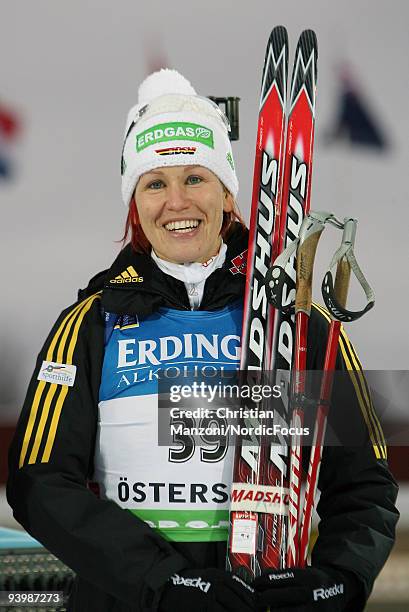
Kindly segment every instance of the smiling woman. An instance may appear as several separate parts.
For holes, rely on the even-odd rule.
[[[170,252],[164,253],[165,249],[152,241],[152,236],[148,237],[144,230],[148,231],[140,217],[140,209],[143,200],[138,196],[139,207],[136,203],[135,195],[137,190],[142,191],[142,184],[147,191],[163,190],[165,186],[164,181],[165,176],[172,177],[172,171],[177,170],[182,172],[182,182],[193,187],[207,180],[212,183],[217,191],[216,180],[223,189],[222,220],[219,231],[220,237],[220,242],[226,238],[237,221],[244,230],[245,225],[232,195],[213,173],[202,166],[187,166],[183,167],[156,169],[142,176],[129,205],[129,209],[126,221],[123,243],[124,245],[129,239],[135,252],[150,254],[152,247],[165,260],[174,261],[178,263],[185,263],[199,260],[194,257],[190,258],[187,253],[183,251],[183,257],[176,259],[171,259]],[[170,231],[178,229],[180,235],[182,229],[188,230],[189,227],[197,227],[201,219],[187,219],[185,210],[178,220],[167,224],[166,229]],[[148,181],[150,185],[144,185]],[[179,215],[173,215],[175,219]]]
[[[223,213],[231,213],[234,207],[233,198],[213,172],[201,166],[177,166],[148,172],[140,178],[134,193],[134,199],[143,232],[158,257],[179,264],[195,262],[205,263],[219,252],[222,241],[221,232],[223,221]]]
[[[152,249],[161,259],[177,263],[205,262],[219,251],[222,242],[236,220],[245,227],[235,203],[238,189],[238,184],[228,132],[230,128],[227,119],[218,106],[209,99],[198,96],[186,79],[174,71],[163,70],[149,76],[140,87],[138,104],[131,109],[128,116],[122,161],[122,191],[124,202],[129,208],[124,240],[131,234],[131,242],[135,251],[149,253]]]
[[[72,612],[173,612],[177,611],[248,612],[281,606],[295,611],[361,610],[372,584],[393,543],[396,489],[385,462],[386,452],[380,427],[371,432],[371,442],[359,449],[325,448],[320,477],[320,534],[313,552],[313,566],[260,579],[250,586],[225,569],[234,453],[231,437],[220,429],[220,435],[203,437],[200,449],[188,429],[207,425],[188,417],[186,422],[167,421],[170,446],[159,445],[158,378],[182,379],[186,374],[205,379],[239,369],[248,233],[235,205],[238,187],[226,118],[210,100],[198,96],[188,81],[175,71],[165,70],[149,76],[140,86],[138,103],[128,114],[121,163],[122,197],[128,213],[123,247],[110,269],[95,276],[76,302],[61,313],[39,355],[10,452],[8,499],[17,520],[40,542],[75,571],[76,577],[68,608]],[[334,383],[334,397],[340,396],[342,418],[364,423],[374,419],[372,404],[350,377],[340,390]],[[310,314],[307,369],[322,369],[329,316],[318,308]],[[354,376],[359,376],[359,362],[344,334],[336,367],[344,370],[353,361]],[[330,593],[323,603],[312,597],[312,593]],[[272,544],[260,530],[259,544]],[[51,375],[50,370],[69,372],[69,376]],[[256,247],[263,258],[263,244]]]

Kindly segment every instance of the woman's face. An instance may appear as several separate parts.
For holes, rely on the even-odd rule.
[[[160,258],[176,263],[205,262],[218,253],[221,243],[220,231],[223,219],[223,211],[230,212],[233,208],[233,199],[213,172],[201,166],[178,166],[157,168],[141,176],[135,189],[134,196],[142,228],[153,249]]]

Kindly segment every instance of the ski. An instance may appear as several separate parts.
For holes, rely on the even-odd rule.
[[[244,305],[240,371],[247,371],[249,377],[254,373],[255,380],[264,369],[268,369],[271,358],[271,344],[275,309],[268,305],[264,283],[266,272],[279,252],[282,183],[284,166],[285,110],[287,91],[288,65],[288,36],[285,27],[279,26],[272,30],[266,49],[262,79],[254,169],[251,213],[247,259],[246,287]],[[261,464],[262,456],[260,438],[253,438],[250,445],[237,440],[234,465],[230,520],[230,533],[227,567],[249,581],[262,572],[257,554],[260,528],[264,522],[264,517],[251,509],[248,503],[241,501],[242,490],[239,485],[257,486],[262,470]],[[280,537],[283,530],[283,518],[279,518],[280,526],[276,545],[268,555],[272,564],[276,564],[281,553]],[[271,551],[271,546],[264,537],[265,548],[262,554],[264,559],[266,550]],[[253,420],[248,424],[253,427],[257,425]]]
[[[288,123],[286,131],[286,112],[288,69],[288,36],[284,27],[280,26],[273,30],[268,41],[263,70],[254,170],[243,322],[241,369],[247,373],[246,380],[259,382],[262,370],[276,370],[276,382],[282,388],[282,406],[274,414],[274,421],[289,422],[290,377],[295,333],[294,317],[290,314],[283,315],[269,305],[266,296],[265,277],[268,269],[284,247],[297,238],[301,224],[310,207],[312,156],[314,135],[317,46],[315,34],[310,29],[301,33],[296,50],[288,106]],[[227,567],[249,580],[270,568],[284,568],[287,563],[287,536],[292,537],[298,515],[297,502],[288,497],[288,478],[293,479],[297,472],[295,463],[289,471],[288,443],[281,439],[268,440],[253,436],[248,443],[238,443],[236,447],[231,500],[230,529]],[[288,305],[295,300],[295,262],[294,272],[287,277],[285,289]],[[254,428],[260,423],[260,419],[251,419],[246,425]],[[265,499],[262,510],[260,505],[255,500]],[[286,521],[288,512],[290,517],[289,529]]]
[[[305,30],[301,34],[296,48],[289,101],[286,153],[283,186],[283,199],[286,209],[286,215],[282,215],[280,236],[282,240],[282,248],[286,248],[298,238],[302,223],[310,209],[316,97],[317,67],[317,41],[315,33],[311,30]],[[290,307],[294,304],[296,295],[296,258],[294,252],[282,289],[284,298],[281,304],[288,309],[286,313],[277,311],[272,343],[272,358],[269,367],[277,373],[275,383],[281,385],[283,405],[277,414],[288,423],[292,415],[289,414],[292,391],[291,373],[295,360],[298,372],[305,370],[305,362],[308,318],[301,316],[296,327],[295,317]],[[285,471],[289,484],[289,495],[287,545],[286,557],[282,566],[293,567],[297,563],[298,529],[300,510],[301,476],[301,440],[293,439],[291,445],[289,472]],[[271,445],[270,460],[276,463],[280,461],[284,471],[288,467],[288,444],[284,440],[282,445]],[[293,350],[298,341],[297,351]],[[295,381],[295,389],[300,381]]]

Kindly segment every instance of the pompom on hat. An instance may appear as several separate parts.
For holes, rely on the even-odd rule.
[[[228,132],[228,122],[220,108],[209,99],[198,96],[189,81],[175,70],[163,69],[148,76],[139,87],[137,104],[131,108],[127,118],[121,165],[122,181],[122,195],[124,204],[128,207],[139,179],[142,174],[159,167],[191,165],[201,165],[212,171],[236,199],[238,191],[238,184]]]

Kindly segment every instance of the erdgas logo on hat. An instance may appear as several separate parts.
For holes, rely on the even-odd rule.
[[[165,141],[182,140],[194,141],[205,145],[213,149],[214,147],[213,131],[209,128],[198,124],[185,122],[173,122],[158,124],[136,135],[136,151],[140,152],[150,145]]]

